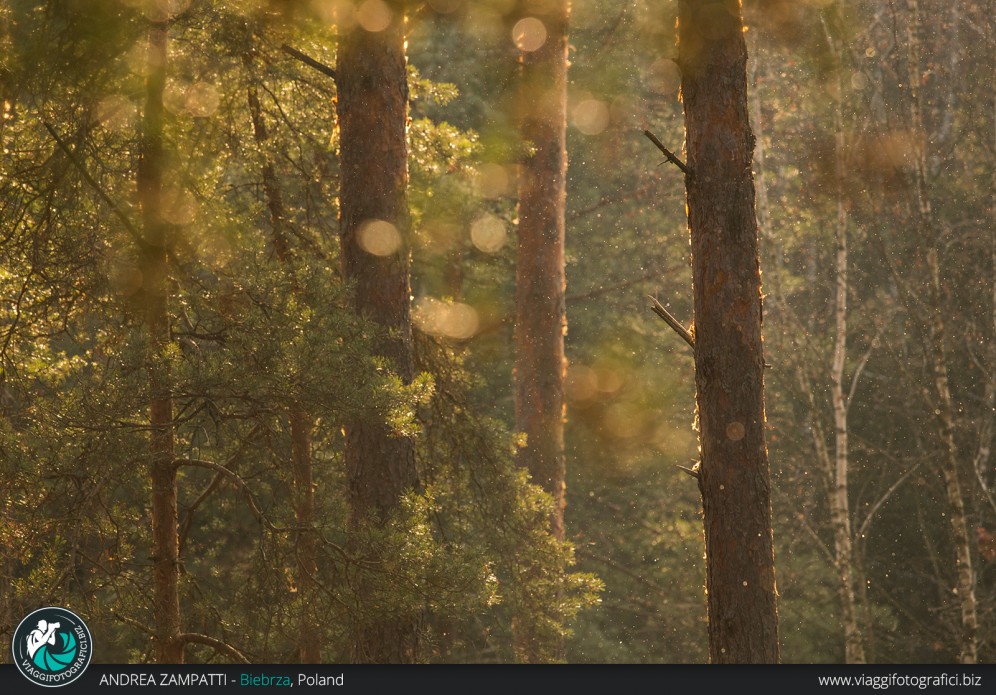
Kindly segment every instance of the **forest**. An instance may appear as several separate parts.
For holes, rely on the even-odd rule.
[[[114,664],[610,663],[994,663],[996,648],[996,0],[0,0],[0,632],[4,641],[34,608],[62,605],[84,618],[95,638],[94,661]]]

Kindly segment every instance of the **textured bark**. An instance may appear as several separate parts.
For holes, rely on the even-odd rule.
[[[700,486],[703,502],[706,548],[710,659],[715,663],[773,663],[779,661],[768,461],[764,436],[763,373],[760,278],[752,164],[754,138],[749,125],[746,89],[746,52],[739,2],[722,0],[682,1],[679,6],[679,59],[685,116],[687,163],[691,171],[686,183],[693,266],[697,411],[701,447]]]
[[[403,14],[404,2],[391,2],[392,22],[385,30],[373,33],[357,27],[345,34],[340,41],[336,66],[341,173],[340,198],[340,235],[345,277],[355,285],[355,309],[385,329],[376,350],[404,382],[410,383],[414,375],[410,307],[410,233],[406,191],[408,182],[406,133],[408,97]],[[401,495],[419,485],[412,439],[396,435],[381,418],[357,417],[346,427],[346,459],[353,524],[384,522],[399,508]],[[353,659],[358,662],[415,662],[419,652],[420,620],[417,616],[399,616],[362,627],[354,636]],[[364,224],[376,220],[388,222],[400,232],[401,246],[389,255],[373,255],[362,248],[357,237]]]
[[[914,208],[918,229],[918,238],[923,239],[926,248],[928,331],[926,351],[933,377],[938,434],[943,451],[941,468],[948,505],[956,563],[957,593],[961,616],[961,629],[959,662],[967,664],[976,663],[978,622],[974,572],[965,506],[959,473],[959,453],[954,434],[956,408],[950,390],[947,365],[946,330],[943,309],[939,250],[942,240],[933,216],[926,173],[928,167],[920,88],[921,77],[919,32],[920,18],[918,0],[907,0],[908,17],[907,30],[907,62],[910,91],[910,120],[914,135]]]
[[[566,330],[564,255],[567,157],[566,150],[566,96],[568,3],[564,0],[547,4],[548,11],[531,13],[545,24],[548,39],[539,50],[521,53],[519,130],[522,141],[534,149],[521,165],[519,173],[515,343],[515,415],[517,431],[527,434],[526,446],[518,451],[519,464],[528,469],[534,482],[555,498],[555,510],[550,523],[554,535],[562,540],[565,497],[564,421],[564,383],[565,369],[564,338]]]
[[[293,505],[297,530],[294,539],[296,566],[295,579],[300,605],[297,659],[299,663],[321,663],[321,644],[315,637],[321,634],[320,623],[311,603],[315,595],[317,570],[317,541],[314,531],[314,494],[311,446],[313,422],[297,396],[298,389],[291,384],[291,400],[288,410],[288,421],[291,439],[291,469],[293,477]],[[285,265],[291,261],[286,228],[286,215],[282,192],[268,148],[269,134],[259,99],[251,54],[242,57],[250,79],[247,91],[247,99],[253,126],[254,138],[263,158],[261,171],[264,191],[270,218],[273,249],[280,264]]]
[[[145,322],[148,338],[147,370],[150,394],[150,455],[153,585],[153,617],[155,629],[154,657],[157,663],[183,663],[184,659],[178,591],[179,567],[178,517],[173,412],[167,352],[171,336],[166,222],[162,219],[163,137],[163,102],[167,57],[167,20],[163,15],[151,23],[148,34],[148,54],[145,107],[140,160],[137,181],[145,245],[142,251],[143,298],[145,303]]]
[[[566,500],[564,438],[564,382],[566,367],[564,342],[567,326],[565,303],[565,226],[567,158],[566,145],[568,0],[557,0],[541,6],[526,3],[515,16],[539,18],[547,32],[546,40],[538,50],[520,53],[519,97],[517,115],[520,138],[532,151],[520,165],[518,184],[518,240],[515,309],[515,430],[526,434],[526,445],[517,451],[517,463],[528,470],[532,481],[553,497],[554,508],[550,518],[551,533],[559,540],[564,540],[564,511]],[[527,663],[562,659],[563,641],[543,639],[530,628],[529,617],[514,621],[517,658]]]

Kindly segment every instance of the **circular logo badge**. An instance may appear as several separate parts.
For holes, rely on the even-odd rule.
[[[13,662],[21,673],[32,682],[45,687],[56,687],[66,685],[80,677],[89,664],[92,654],[92,639],[90,631],[81,618],[69,610],[59,607],[46,607],[33,612],[23,619],[14,632],[12,643]]]

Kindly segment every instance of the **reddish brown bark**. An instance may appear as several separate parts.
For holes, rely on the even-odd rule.
[[[540,49],[521,53],[521,82],[519,124],[521,138],[533,151],[520,166],[519,187],[515,341],[515,410],[516,430],[527,434],[526,445],[518,451],[519,464],[528,469],[533,481],[553,497],[555,506],[550,529],[559,540],[564,538],[563,513],[565,502],[564,415],[565,335],[566,331],[564,254],[567,156],[566,151],[566,96],[568,3],[564,0],[544,5],[545,11],[531,14],[543,22],[548,36]]]
[[[568,0],[559,0],[542,5],[523,3],[513,17],[527,21],[540,20],[547,34],[544,42],[538,49],[521,51],[517,116],[520,138],[530,152],[519,167],[518,190],[518,238],[515,313],[515,429],[526,435],[525,445],[517,451],[518,464],[528,470],[532,481],[553,497],[554,506],[550,518],[550,531],[556,539],[564,540],[565,477],[564,432],[564,381],[566,364],[564,342],[566,331],[565,290],[566,124],[567,44],[569,9]],[[528,664],[563,658],[563,640],[537,631],[532,616],[520,615],[512,622],[517,658]]]
[[[155,629],[154,657],[157,663],[183,663],[184,658],[178,590],[179,571],[178,517],[173,413],[168,352],[171,337],[166,223],[161,216],[163,165],[163,95],[165,83],[167,55],[167,20],[162,16],[153,21],[148,31],[148,66],[138,187],[145,244],[142,253],[142,270],[145,307],[145,321],[148,339],[147,369],[150,394],[150,456],[153,583],[153,617]]]
[[[408,182],[406,129],[408,100],[403,12],[405,2],[388,2],[393,15],[389,26],[380,32],[369,32],[357,26],[341,37],[336,66],[341,174],[340,197],[340,236],[345,277],[355,285],[356,310],[385,329],[376,349],[405,384],[412,381],[414,368],[410,310]],[[412,439],[396,435],[381,417],[356,417],[346,426],[346,462],[353,524],[382,523],[398,510],[401,496],[419,485]],[[363,623],[354,635],[353,660],[359,662],[415,662],[419,655],[420,617],[403,615]],[[389,222],[397,232],[400,246],[383,256],[363,249],[361,236],[373,221]]]
[[[685,116],[687,164],[692,174],[685,179],[693,264],[697,408],[701,453],[699,484],[703,501],[706,551],[710,657],[712,663],[775,663],[779,656],[771,520],[769,473],[764,433],[763,372],[760,278],[752,162],[754,138],[749,125],[746,89],[746,50],[739,2],[723,0],[681,1],[679,18],[679,59]]]

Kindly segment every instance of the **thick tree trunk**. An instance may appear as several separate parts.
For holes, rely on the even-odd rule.
[[[564,380],[565,370],[564,337],[566,332],[565,279],[566,134],[567,21],[569,11],[565,0],[548,4],[550,10],[534,15],[546,26],[547,40],[538,50],[521,53],[519,124],[521,140],[533,150],[519,169],[515,344],[515,428],[527,435],[526,446],[518,451],[518,462],[529,470],[533,481],[552,496],[556,504],[550,526],[556,538],[564,538],[563,515],[565,500],[564,417]]]
[[[403,381],[410,384],[414,372],[410,303],[409,268],[410,264],[409,219],[406,190],[408,181],[406,132],[408,97],[404,32],[404,2],[388,2],[393,17],[388,28],[373,33],[356,26],[341,38],[337,60],[338,115],[340,136],[341,183],[340,190],[340,235],[345,277],[355,285],[355,305],[358,311],[385,329],[377,349]],[[367,417],[353,419],[346,427],[346,459],[353,524],[382,523],[400,508],[400,496],[418,486],[414,444],[410,437],[397,436],[382,419]],[[367,624],[354,635],[353,657],[356,662],[415,662],[419,655],[420,617],[403,615]]]
[[[297,530],[294,541],[296,564],[295,578],[300,607],[297,658],[300,663],[321,663],[321,644],[316,636],[321,634],[318,618],[312,605],[316,587],[317,563],[316,558],[317,548],[314,527],[314,496],[311,447],[312,420],[296,395],[298,390],[292,384],[288,418],[291,441],[291,469],[293,477],[293,505]],[[262,175],[264,192],[270,217],[273,250],[282,266],[291,261],[286,228],[286,214],[282,193],[268,148],[269,135],[259,99],[251,54],[243,57],[250,81],[247,96],[255,140],[263,158]]]
[[[928,330],[927,354],[934,381],[938,433],[943,451],[941,465],[949,511],[956,562],[957,594],[961,614],[960,663],[972,664],[977,662],[977,605],[970,539],[959,473],[959,454],[954,435],[955,407],[949,385],[939,252],[940,234],[934,220],[928,191],[927,172],[926,134],[924,130],[920,86],[921,77],[919,28],[920,18],[918,0],[907,0],[908,17],[907,48],[907,62],[910,91],[910,109],[911,127],[914,134],[914,207],[919,230],[918,236],[926,246]]]
[[[521,51],[518,116],[520,138],[532,151],[519,168],[518,199],[518,241],[515,310],[515,430],[526,434],[526,445],[518,450],[518,463],[529,471],[532,481],[553,497],[554,507],[550,520],[551,533],[558,539],[564,540],[565,477],[564,430],[564,381],[566,365],[564,340],[567,328],[565,304],[565,256],[567,59],[569,4],[566,0],[557,0],[542,7],[525,6],[515,17],[543,22],[547,38],[538,49]],[[516,649],[520,659],[529,663],[562,657],[563,644],[546,644],[528,628],[530,620],[516,620]]]
[[[710,658],[713,663],[775,663],[779,657],[768,465],[764,431],[763,374],[760,279],[752,170],[754,138],[749,125],[746,89],[746,50],[739,4],[723,0],[681,1],[679,12],[679,63],[681,67],[689,175],[686,181],[693,264],[697,414],[701,446],[700,487],[703,501],[706,549]]]
[[[154,650],[156,663],[184,663],[184,645],[180,639],[181,623],[178,590],[179,566],[178,520],[174,430],[168,349],[171,338],[171,329],[168,302],[169,288],[166,224],[161,216],[163,163],[163,101],[167,56],[167,20],[165,16],[156,16],[149,29],[145,108],[138,182],[145,246],[142,251],[142,271],[148,342],[147,366],[150,394],[150,455],[153,582],[153,614],[156,636]]]

